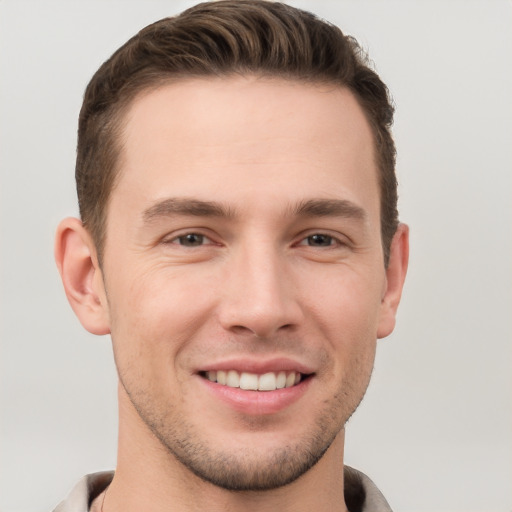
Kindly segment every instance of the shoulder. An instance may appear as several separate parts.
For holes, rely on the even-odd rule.
[[[381,492],[370,478],[363,473],[346,465],[344,471],[344,491],[346,504],[350,512],[392,512],[391,508]]]
[[[67,498],[56,507],[53,512],[89,512],[90,506],[93,500],[109,485],[112,480],[114,473],[113,471],[95,473],[84,476],[75,486],[70,493]]]

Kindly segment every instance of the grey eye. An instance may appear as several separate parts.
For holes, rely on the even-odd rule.
[[[177,238],[178,244],[189,247],[194,247],[203,245],[206,237],[203,235],[195,233],[191,233],[184,235]]]
[[[323,247],[331,246],[333,242],[333,237],[323,234],[315,234],[310,236],[309,235],[306,239],[309,246]]]

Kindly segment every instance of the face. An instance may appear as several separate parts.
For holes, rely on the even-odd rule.
[[[103,272],[109,322],[121,385],[121,399],[133,413],[121,418],[121,422],[141,422],[140,436],[156,435],[166,454],[202,478],[227,489],[269,489],[291,482],[315,464],[339,435],[366,391],[372,368],[377,337],[388,334],[384,306],[387,284],[380,237],[379,196],[371,130],[353,95],[343,88],[248,77],[182,81],[137,97],[126,116],[120,177],[109,204]]]

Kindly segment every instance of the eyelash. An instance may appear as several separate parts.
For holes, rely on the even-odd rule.
[[[300,239],[300,241],[295,245],[319,248],[330,248],[343,246],[347,245],[335,236],[320,232],[315,232]],[[188,232],[168,240],[164,240],[164,244],[172,244],[194,248],[212,244],[216,245],[214,241],[209,237],[199,232]],[[311,243],[315,237],[322,239],[326,242],[328,242],[327,245],[314,245]],[[189,240],[190,245],[185,244],[186,238],[196,237],[200,240],[195,244],[193,240]]]
[[[204,242],[206,240],[211,243],[215,243],[209,237],[201,233],[197,232],[189,232],[175,237],[169,240],[164,240],[164,243],[169,244],[174,244],[179,245],[185,247],[199,247],[205,245]],[[201,239],[201,243],[188,245],[182,242],[189,237],[196,237]]]
[[[298,245],[303,246],[305,245],[309,247],[324,248],[329,248],[342,246],[347,244],[342,243],[339,239],[331,235],[325,233],[317,232],[319,233],[314,233],[305,237],[301,239]],[[323,240],[330,242],[326,245],[321,244],[319,245],[314,245],[310,242],[316,237]]]

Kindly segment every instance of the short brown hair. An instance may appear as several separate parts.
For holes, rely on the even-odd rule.
[[[77,190],[81,219],[93,237],[101,263],[104,245],[106,217],[109,198],[119,171],[121,152],[120,137],[123,115],[137,94],[171,80],[183,78],[243,74],[275,76],[312,83],[329,83],[348,88],[360,103],[371,126],[375,138],[376,162],[380,172],[381,229],[384,260],[387,266],[391,241],[398,224],[397,199],[397,185],[395,173],[395,146],[390,132],[394,111],[387,88],[370,65],[366,55],[354,39],[343,34],[340,29],[305,11],[280,3],[262,0],[222,0],[198,4],[177,16],[163,19],[144,28],[114,53],[97,71],[87,86],[79,119],[76,171]]]

